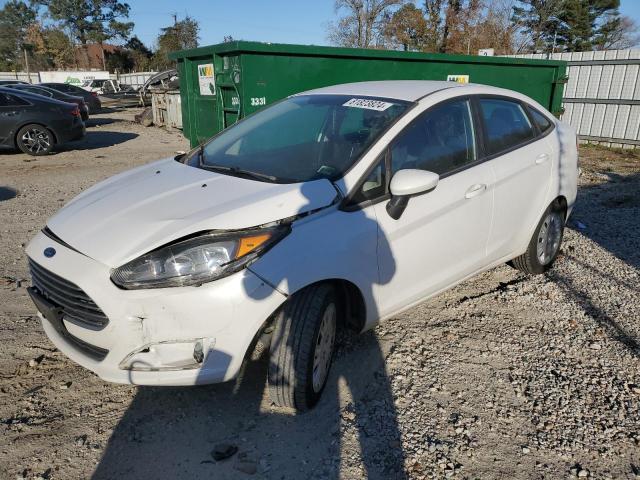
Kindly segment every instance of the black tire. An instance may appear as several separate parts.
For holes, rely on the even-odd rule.
[[[18,132],[16,136],[16,146],[24,153],[35,156],[47,155],[51,152],[55,144],[55,139],[52,133],[44,126],[37,124],[29,124],[22,127]]]
[[[271,343],[268,379],[270,397],[276,405],[293,409],[302,412],[309,410],[318,402],[328,378],[335,344],[335,334],[339,312],[337,298],[333,287],[328,284],[317,284],[309,287],[293,295],[278,314]],[[319,386],[320,376],[314,387],[314,359],[317,343],[321,339],[320,328],[326,312],[330,311],[333,305],[333,337],[329,334],[324,337],[330,344],[330,353],[324,357],[328,364],[325,370],[324,378]]]
[[[557,257],[563,239],[566,211],[559,202],[554,201],[547,209],[544,213],[535,230],[525,253],[513,259],[511,263],[513,267],[528,274],[542,274],[551,268]],[[550,225],[554,228],[559,228],[557,246],[554,247],[555,241],[550,248],[550,254],[542,261],[538,254],[538,246],[543,240],[540,239],[540,233],[543,228],[551,228]],[[551,220],[551,216],[555,217],[555,220]],[[559,222],[557,225],[552,222]]]

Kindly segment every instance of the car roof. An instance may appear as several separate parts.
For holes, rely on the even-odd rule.
[[[387,81],[373,81],[349,83],[320,88],[303,92],[297,95],[319,94],[354,95],[387,98],[414,102],[434,92],[451,88],[464,88],[467,86],[481,87],[485,93],[505,94],[505,90],[489,86],[474,84],[463,84],[451,81],[413,80],[389,80]]]
[[[43,85],[39,84],[11,84],[6,86],[6,88],[18,89],[20,90],[25,89],[23,90],[28,90],[32,88],[47,90],[51,90],[51,89]]]
[[[69,102],[60,101],[53,98],[40,95],[27,91],[19,89],[0,86],[0,92],[13,95],[20,97],[25,97],[32,101],[41,102],[54,103],[58,105],[70,106],[71,105],[76,106]]]

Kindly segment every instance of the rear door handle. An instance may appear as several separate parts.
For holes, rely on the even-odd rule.
[[[486,184],[474,184],[466,191],[465,196],[466,199],[469,199],[481,194],[485,191],[487,187]]]
[[[537,156],[535,162],[536,164],[540,164],[544,163],[549,159],[549,155],[545,153],[544,153]]]

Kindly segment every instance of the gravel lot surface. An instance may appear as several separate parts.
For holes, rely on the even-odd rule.
[[[107,384],[58,353],[43,333],[25,289],[29,284],[24,246],[60,206],[88,186],[115,173],[188,147],[181,134],[132,124],[133,111],[96,115],[86,139],[52,156],[36,158],[0,150],[0,478],[104,479],[141,478],[272,478],[276,479],[441,478],[587,478],[640,479],[640,155],[628,151],[616,152],[595,147],[581,148],[583,173],[578,204],[570,221],[559,260],[549,274],[530,278],[506,266],[484,273],[358,337],[345,335],[324,396],[315,411],[297,417],[271,406],[265,387],[266,359],[248,362],[237,382],[194,388],[152,388]]]

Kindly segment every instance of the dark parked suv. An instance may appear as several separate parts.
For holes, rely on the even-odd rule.
[[[0,145],[19,148],[22,152],[32,155],[46,155],[57,145],[83,137],[85,133],[85,126],[81,119],[78,106],[52,99],[0,86]]]
[[[79,87],[78,86],[64,83],[50,82],[48,83],[41,83],[40,85],[74,96],[80,96],[83,98],[89,109],[89,113],[96,113],[100,111],[102,107],[101,102],[96,92],[90,92]]]

